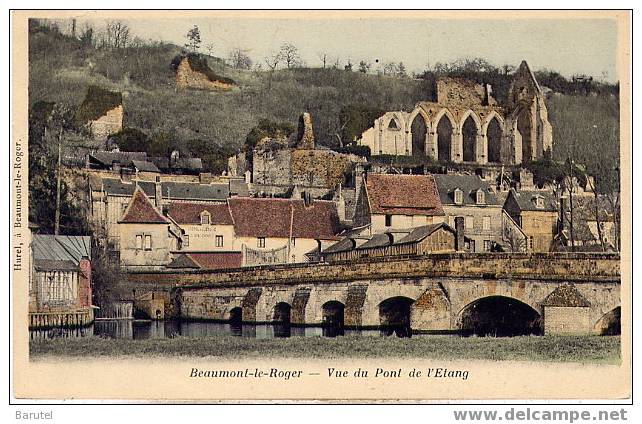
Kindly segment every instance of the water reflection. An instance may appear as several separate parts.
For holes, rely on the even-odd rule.
[[[162,321],[114,320],[98,320],[91,326],[83,328],[69,329],[31,330],[30,335],[31,339],[46,339],[62,337],[84,337],[92,335],[110,338],[139,340],[144,339],[172,338],[177,336],[198,338],[203,337],[231,336],[262,339],[275,338],[302,337],[334,337],[347,335],[380,336],[384,335],[380,330],[348,329],[339,326],[309,327],[292,326],[286,323],[262,324],[245,324],[237,323]]]

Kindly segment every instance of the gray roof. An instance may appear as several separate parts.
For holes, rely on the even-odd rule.
[[[433,174],[435,180],[442,204],[445,205],[451,205],[455,204],[454,199],[454,193],[457,188],[463,190],[463,205],[477,205],[476,200],[476,192],[481,189],[485,194],[485,205],[492,205],[501,206],[502,204],[495,194],[491,189],[489,184],[478,176],[473,175]]]
[[[66,236],[44,235],[34,234],[32,238],[31,248],[34,261],[34,265],[47,267],[49,269],[58,266],[62,269],[67,269],[71,266],[78,266],[82,257],[86,257],[91,260],[91,236]]]
[[[541,191],[537,190],[531,191],[517,191],[512,188],[511,195],[516,201],[521,211],[558,211],[558,205],[553,193],[548,191]],[[537,208],[536,202],[537,197],[542,197],[544,200],[544,208]]]
[[[180,254],[169,263],[166,267],[171,268],[201,268],[191,257],[186,254]]]
[[[160,173],[160,171],[153,163],[146,161],[132,160],[132,163],[134,167],[140,171],[145,172],[151,172]]]
[[[243,197],[249,197],[250,195],[247,183],[242,179],[230,179],[229,184],[230,192],[238,196]]]
[[[97,151],[97,152],[90,154],[90,159],[109,167],[112,166],[112,162],[118,162],[124,165],[129,165],[132,160],[144,161],[147,160],[147,156],[146,152],[115,152]]]
[[[412,230],[407,236],[400,240],[397,244],[415,243],[421,241],[438,229],[443,227],[448,231],[455,233],[455,230],[451,228],[451,227],[444,223],[437,223],[439,224],[434,224],[418,227]]]
[[[227,199],[229,196],[229,184],[209,184],[189,183],[167,182],[162,182],[162,196],[173,199]]]
[[[209,184],[174,182],[162,182],[161,184],[163,197],[178,200],[226,200],[229,196],[229,188],[228,184]],[[108,195],[123,195],[132,196],[136,187],[136,182],[124,182],[119,179],[105,178],[102,181],[103,188]],[[155,198],[155,183],[148,181],[138,181],[137,184],[145,193],[148,197]],[[100,190],[100,187],[91,187],[95,190]]]
[[[203,169],[202,160],[201,158],[180,158],[172,159],[165,157],[150,157],[149,160],[155,164],[158,168],[166,170],[172,170],[177,169],[195,171],[200,171]]]
[[[357,249],[363,249],[379,247],[384,247],[392,244],[392,237],[387,233],[380,233],[372,236],[372,238],[365,243],[358,247]]]
[[[354,239],[349,238],[345,238],[327,248],[322,252],[323,254],[344,252],[353,250],[356,246]]]

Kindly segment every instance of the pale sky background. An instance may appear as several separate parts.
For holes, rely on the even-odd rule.
[[[255,62],[263,62],[263,58],[287,41],[297,46],[301,56],[308,66],[322,66],[318,54],[324,52],[331,58],[339,57],[344,64],[349,57],[354,65],[363,59],[374,64],[377,58],[381,63],[403,61],[409,72],[418,72],[437,62],[449,62],[459,58],[481,57],[496,65],[510,64],[516,66],[525,58],[533,70],[546,69],[555,70],[568,77],[574,74],[585,74],[611,82],[617,79],[616,65],[617,29],[616,21],[611,19],[516,19],[512,20],[432,19],[329,19],[325,18],[279,19],[221,17],[203,18],[190,17],[165,19],[125,19],[134,34],[140,38],[167,41],[182,45],[186,43],[186,33],[195,24],[201,31],[202,45],[214,43],[214,55],[225,58],[230,50],[237,47],[244,49]],[[103,26],[104,20],[91,19],[97,27]]]

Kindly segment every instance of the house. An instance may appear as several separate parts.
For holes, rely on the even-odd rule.
[[[301,199],[231,198],[225,203],[174,202],[159,207],[153,203],[142,188],[138,187],[118,223],[121,263],[131,269],[158,269],[166,267],[188,269],[218,269],[277,263],[303,262],[308,260],[308,254],[320,251],[337,240],[336,234],[341,231],[335,202],[328,201],[314,201],[309,203]]]
[[[504,205],[504,210],[525,234],[527,242],[526,250],[530,252],[547,252],[551,250],[555,236],[557,235],[558,229],[559,212],[554,194],[549,191],[518,191],[511,189]]]
[[[464,248],[463,237],[458,239],[456,231],[445,223],[438,223],[405,230],[394,230],[373,235],[370,239],[365,241],[359,237],[347,237],[324,250],[321,255],[323,261],[329,262],[344,261],[367,257],[422,255],[433,253],[455,252]]]
[[[455,227],[455,217],[464,217],[464,235],[470,239],[470,252],[489,252],[502,243],[502,225],[503,203],[491,188],[488,182],[475,175],[434,174],[434,177],[447,222],[451,227]]]
[[[142,188],[136,187],[131,199],[120,219],[118,220],[120,261],[122,265],[130,269],[160,269],[170,262],[170,253],[177,237],[177,230],[171,231],[171,221],[161,214],[156,208]]]
[[[394,229],[405,229],[444,222],[445,215],[433,175],[402,175],[368,174],[358,196],[354,219],[354,226],[370,225],[371,234],[384,232]]]
[[[270,263],[283,263],[304,262],[308,260],[308,254],[315,251],[319,252],[337,240],[337,235],[341,230],[336,205],[333,201],[316,200],[261,198],[237,198],[227,199],[234,225],[235,237],[235,250],[240,248],[243,252],[244,265],[258,265]]]
[[[31,263],[29,281],[29,328],[38,328],[60,326],[82,326],[90,324],[93,320],[91,277],[91,238],[87,236],[65,236],[43,235],[33,234],[31,244]]]
[[[584,251],[589,250],[599,250],[612,251],[616,250],[619,243],[619,232],[617,227],[616,218],[613,213],[613,208],[605,196],[599,196],[573,195],[573,216],[571,221],[571,213],[570,200],[568,196],[560,198],[560,208],[561,224],[560,239],[566,247],[570,247],[573,243],[576,250]],[[574,230],[571,238],[571,228]]]
[[[119,250],[120,235],[118,222],[129,204],[136,189],[140,188],[152,202],[159,212],[163,206],[173,202],[210,203],[224,203],[230,194],[229,183],[211,183],[160,181],[160,177],[153,181],[131,180],[115,178],[103,178],[89,177],[89,189],[90,221],[98,233],[107,240],[109,245],[115,250]]]

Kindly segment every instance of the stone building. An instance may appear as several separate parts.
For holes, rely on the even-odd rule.
[[[43,235],[33,234],[31,242],[31,263],[29,279],[29,327],[34,328],[89,325],[93,320],[91,277],[91,238],[87,236],[65,236]]]
[[[115,250],[119,250],[120,233],[117,224],[131,200],[136,189],[140,188],[158,209],[173,202],[196,202],[200,203],[209,202],[223,203],[230,195],[230,183],[186,182],[167,181],[158,176],[155,181],[133,180],[126,178],[127,174],[122,174],[122,178],[104,178],[98,175],[89,177],[89,207],[88,216],[96,234],[101,238],[106,239],[109,245]]]
[[[157,210],[141,187],[136,187],[131,199],[118,223],[120,263],[130,269],[159,269],[170,263],[170,253],[177,237],[177,231],[171,232],[170,221]]]
[[[413,111],[391,111],[376,119],[372,127],[363,132],[358,144],[370,147],[372,154],[409,155],[429,158],[444,162],[486,164],[498,163],[516,165],[543,157],[544,151],[552,149],[552,128],[548,120],[544,94],[527,64],[524,60],[513,76],[506,103],[501,105],[493,98],[491,85],[481,85],[465,79],[445,77],[437,80],[437,101],[426,101],[418,103]]]
[[[337,235],[341,230],[335,202],[318,200],[309,202],[302,199],[230,198],[225,203],[189,202],[174,202],[162,207],[154,205],[142,188],[137,187],[122,217],[118,220],[119,248],[122,265],[130,269],[190,268],[213,269],[269,264],[303,262],[308,261],[308,255],[317,253],[337,240]]]
[[[357,201],[354,219],[354,226],[369,226],[371,234],[384,232],[394,229],[406,229],[444,222],[445,215],[433,175],[401,175],[367,174],[365,182],[361,186]]]
[[[121,131],[123,126],[123,111],[122,94],[118,92],[114,92],[95,86],[89,86],[87,93],[83,102],[77,110],[75,118],[77,124],[86,126],[94,138],[101,139],[105,139],[110,135]]]
[[[553,246],[553,242],[558,232],[559,210],[554,196],[552,192],[544,191],[518,191],[511,189],[504,205],[504,210],[519,227],[525,236],[526,247],[524,248],[529,252],[548,252],[552,250]]]
[[[261,192],[281,194],[290,190],[295,186],[319,194],[313,197],[320,197],[334,189],[340,184],[349,186],[353,185],[353,164],[358,163],[363,163],[364,159],[352,154],[343,154],[315,144],[312,120],[309,113],[303,113],[299,120],[299,126],[296,138],[292,141],[284,137],[278,138],[265,138],[259,141],[248,157],[245,151],[229,158],[228,163],[228,173],[232,176],[248,176],[247,180],[251,183],[253,192],[257,193]]]
[[[456,218],[461,216],[464,220],[464,233],[470,240],[470,252],[489,252],[496,249],[496,245],[503,245],[503,204],[489,184],[476,175],[464,175],[437,174],[433,175],[448,224],[454,228]]]

